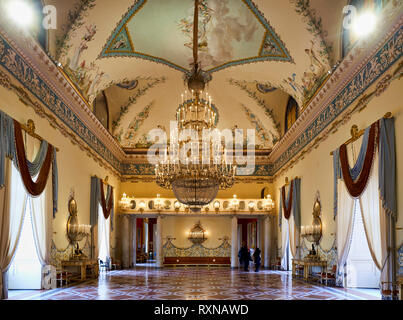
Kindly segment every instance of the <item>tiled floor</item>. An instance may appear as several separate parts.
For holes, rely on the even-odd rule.
[[[300,280],[292,279],[290,272],[262,270],[258,273],[233,270],[226,268],[170,268],[158,269],[151,267],[137,267],[136,269],[111,271],[107,273],[102,273],[99,279],[89,281],[73,286],[46,291],[9,291],[9,300],[138,300],[142,299],[151,300],[242,300],[246,299],[259,300],[265,299],[276,300],[309,300],[313,299],[338,300],[342,299],[353,300],[380,300],[379,290],[357,290],[326,287],[319,285],[306,283]]]

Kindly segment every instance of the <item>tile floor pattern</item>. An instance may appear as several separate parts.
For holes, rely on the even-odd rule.
[[[47,291],[41,290],[22,291],[18,290],[10,290],[9,300],[143,300],[249,300],[316,300],[320,299],[331,300],[379,300],[378,290],[358,290],[327,287],[321,285],[306,283],[301,280],[292,279],[291,272],[263,270],[258,273],[252,271],[247,272],[225,268],[167,268],[161,269],[146,267],[138,267],[130,270],[116,270],[105,273],[101,273],[99,278],[79,284]]]

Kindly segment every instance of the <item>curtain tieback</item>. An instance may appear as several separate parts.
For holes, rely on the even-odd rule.
[[[110,215],[112,207],[113,199],[113,187],[112,189],[109,198],[108,204],[107,206],[103,187],[104,185],[102,181],[100,181],[101,186],[100,190],[101,194],[101,204],[103,212],[105,219],[108,219]]]
[[[290,192],[289,190],[290,196],[289,203],[287,204],[285,197],[285,188],[283,185],[282,190],[282,200],[284,204],[284,217],[288,220],[291,214],[291,210],[293,201],[293,181],[294,183],[293,179],[290,184]]]
[[[369,133],[368,145],[365,157],[363,166],[358,178],[355,182],[351,176],[348,161],[347,149],[345,144],[340,146],[340,161],[342,172],[344,182],[350,195],[355,198],[359,197],[365,188],[367,184],[368,180],[371,170],[372,164],[374,157],[376,142],[376,138],[379,126],[379,122],[375,122],[371,127]]]
[[[14,120],[15,145],[16,147],[17,160],[20,173],[25,187],[29,194],[35,197],[40,195],[44,190],[46,185],[50,170],[54,149],[49,143],[45,159],[41,168],[36,182],[33,182],[32,178],[29,172],[27,161],[25,153],[21,127],[20,123]]]

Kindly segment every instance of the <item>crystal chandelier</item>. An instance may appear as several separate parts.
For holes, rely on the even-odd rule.
[[[203,129],[210,130],[215,130],[216,113],[211,102],[211,97],[201,91],[193,91],[190,91],[190,97],[185,93],[183,102],[179,107],[176,114],[179,131],[190,129],[197,133],[197,141],[195,146],[198,150],[196,158],[188,158],[186,163],[178,161],[178,154],[174,151],[183,149],[185,145],[190,140],[178,141],[170,141],[167,155],[163,161],[156,165],[156,183],[163,188],[172,189],[178,201],[190,207],[193,212],[199,212],[203,206],[208,204],[216,198],[219,189],[226,189],[233,186],[235,179],[235,173],[236,167],[227,161],[227,151],[223,144],[211,141],[208,143],[202,141],[202,135]],[[203,153],[209,155],[206,162],[206,155],[203,159]]]
[[[193,53],[194,61],[192,73],[188,76],[187,83],[188,89],[182,97],[182,102],[179,106],[176,115],[179,131],[192,129],[197,135],[197,142],[188,140],[182,141],[171,141],[166,156],[156,167],[156,183],[163,188],[172,189],[178,201],[190,207],[193,212],[199,212],[203,206],[207,205],[216,198],[219,189],[227,189],[234,185],[236,167],[227,161],[227,152],[222,142],[203,141],[202,136],[203,130],[216,130],[216,110],[208,93],[204,93],[207,75],[199,67],[197,60],[198,50],[198,0],[195,0],[195,7],[193,35],[194,40],[193,47]],[[178,160],[178,150],[182,150],[189,142],[198,151],[195,156],[184,163]]]

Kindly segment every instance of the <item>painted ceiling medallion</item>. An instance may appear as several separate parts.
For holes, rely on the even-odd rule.
[[[257,90],[262,93],[264,94],[272,92],[276,90],[277,88],[270,85],[259,83],[257,83],[256,86]]]
[[[198,48],[203,69],[211,73],[232,66],[247,63],[263,61],[274,61],[293,62],[289,52],[280,38],[251,0],[202,0],[199,6],[199,43]],[[192,1],[174,0],[169,1],[149,0],[137,0],[118,24],[100,54],[100,58],[115,57],[136,57],[164,64],[183,72],[189,72],[192,56],[191,44],[193,40],[192,25],[193,18]]]
[[[134,80],[130,81],[124,81],[116,85],[119,87],[123,89],[132,90],[136,88],[138,84],[138,80]]]

